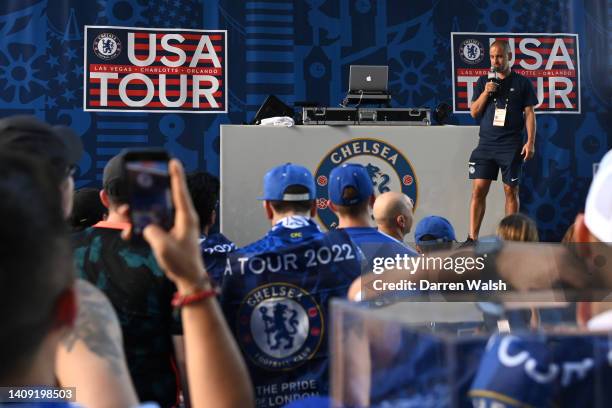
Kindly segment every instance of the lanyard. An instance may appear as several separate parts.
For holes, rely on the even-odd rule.
[[[494,103],[495,109],[498,109],[497,98],[498,97],[494,97]],[[505,105],[503,109],[506,109],[508,105],[508,103],[509,97],[506,97],[505,100]]]
[[[507,109],[509,98],[509,93],[506,93],[505,104],[504,108],[502,109]],[[498,109],[497,98],[497,96],[494,96],[494,103],[495,109]],[[498,86],[500,91],[501,91],[502,85],[501,87],[501,83],[500,82]],[[508,76],[503,79],[507,79],[509,76],[508,74]]]

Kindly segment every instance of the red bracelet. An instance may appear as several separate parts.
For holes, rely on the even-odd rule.
[[[219,294],[218,288],[212,288],[208,289],[203,289],[194,293],[187,295],[182,295],[176,291],[170,304],[175,308],[180,308],[187,305],[215,296]]]

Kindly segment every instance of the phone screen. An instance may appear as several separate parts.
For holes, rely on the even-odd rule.
[[[141,236],[145,227],[152,223],[159,225],[166,229],[170,229],[173,223],[173,209],[167,160],[143,160],[127,160],[125,165],[129,186],[129,197],[130,215],[132,226],[132,233],[137,236]]]

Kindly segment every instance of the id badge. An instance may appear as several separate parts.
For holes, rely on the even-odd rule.
[[[503,127],[505,122],[506,112],[507,112],[506,108],[502,109],[500,108],[496,108],[494,113],[493,126],[496,126]]]

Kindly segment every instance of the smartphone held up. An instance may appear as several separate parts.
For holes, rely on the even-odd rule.
[[[168,153],[162,149],[142,149],[140,150],[126,150],[124,158],[124,168],[128,183],[128,199],[130,219],[132,226],[132,236],[134,240],[141,241],[143,232],[146,226],[153,223],[167,230],[173,226],[174,215],[168,165],[169,157]]]

